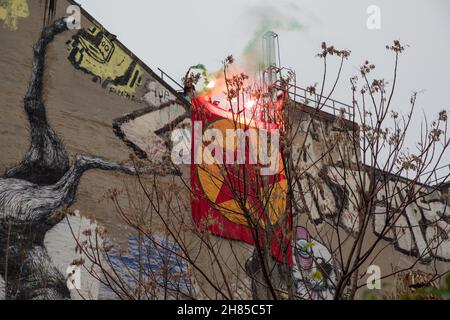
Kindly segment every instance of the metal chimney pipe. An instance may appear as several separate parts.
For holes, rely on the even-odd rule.
[[[277,42],[278,42],[278,35],[271,31],[267,31],[263,36],[263,41],[264,63],[264,67],[267,68],[274,66],[276,67],[278,64],[278,56],[279,58]]]
[[[267,85],[270,85],[276,82],[276,77],[277,77],[276,73],[274,69],[279,67],[280,56],[279,53],[279,48],[278,35],[271,31],[267,31],[263,36],[263,69],[266,70],[266,78],[265,80]]]

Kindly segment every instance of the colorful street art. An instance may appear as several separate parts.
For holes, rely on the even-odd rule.
[[[294,247],[295,263],[293,270],[293,274],[296,291],[296,293],[300,299],[315,300],[330,300],[334,298],[335,290],[338,280],[338,276],[340,268],[340,264],[333,254],[331,254],[328,248],[318,241],[313,238],[305,228],[301,227],[297,227]]]
[[[3,27],[14,31],[18,29],[18,23],[20,18],[27,18],[29,15],[29,8],[27,0],[0,0],[0,19],[3,23]]]
[[[78,186],[85,172],[95,169],[120,172],[130,175],[137,174],[136,168],[89,155],[75,155],[72,160],[62,139],[48,121],[43,93],[47,83],[43,81],[46,48],[56,36],[67,30],[66,22],[59,20],[47,28],[35,46],[32,75],[24,101],[24,110],[30,129],[30,147],[21,160],[0,176],[0,299],[67,299],[71,297],[64,276],[64,268],[70,258],[61,256],[59,262],[53,258],[61,247],[61,234],[68,235],[67,227],[61,223],[61,209],[70,208],[76,200]],[[68,42],[69,59],[74,67],[88,74],[112,93],[143,103],[146,107],[115,120],[113,126],[115,133],[142,158],[150,160],[153,164],[166,161],[171,148],[170,133],[178,127],[191,125],[191,105],[155,76],[148,75],[144,87],[140,88],[144,74],[136,58],[124,51],[107,32],[97,27],[82,30]],[[341,267],[331,249],[317,237],[313,237],[305,227],[295,227],[287,239],[277,230],[284,247],[272,246],[274,261],[274,282],[278,288],[286,290],[287,267],[292,269],[296,296],[302,299],[324,300],[333,298]],[[434,260],[450,261],[450,201],[438,190],[407,206],[385,238],[401,253],[419,258],[424,265]],[[113,250],[107,254],[117,270],[128,271],[121,276],[132,286],[136,285],[137,275],[143,270],[144,281],[156,278],[155,298],[166,298],[164,290],[170,290],[169,298],[180,298],[179,294],[191,296],[193,290],[188,265],[179,255],[180,249],[175,243],[156,236],[141,241],[134,237],[129,238],[128,249],[125,255]],[[212,234],[229,239],[235,239],[254,244],[253,236],[249,231],[249,224],[229,186],[224,183],[222,170],[217,164],[192,166],[191,176],[195,195],[192,206],[192,215],[197,226],[203,227],[204,218],[214,220],[206,225]],[[340,168],[320,164],[310,169],[298,183],[295,193],[301,206],[296,213],[308,215],[313,223],[320,225],[326,220],[336,221],[337,212],[343,212],[339,224],[350,233],[359,225],[356,209],[349,189],[334,172]],[[269,223],[280,226],[285,230],[292,230],[292,223],[286,197],[287,184],[282,165],[278,173],[268,181],[274,187],[270,195],[267,220],[258,219],[259,228]],[[21,19],[30,16],[27,0],[0,0],[0,21],[5,29],[18,30]],[[251,278],[256,299],[261,297],[261,265],[254,254],[247,261],[246,269]],[[265,207],[261,202],[261,189],[251,189],[247,210],[258,218]],[[205,120],[204,129],[216,129],[223,133],[227,129],[236,129],[229,119],[213,116]],[[379,205],[373,215],[373,232],[378,235],[385,226],[387,209]],[[230,165],[227,175],[235,191],[243,188],[235,168]],[[280,252],[289,254],[289,266],[280,262]],[[57,249],[48,246],[49,238],[58,244]],[[142,99],[136,98],[138,88],[143,91]],[[399,203],[404,195],[398,190]],[[99,283],[94,283],[97,296]],[[163,175],[171,172],[154,172]],[[102,287],[102,294],[109,295]],[[252,176],[256,182],[260,177]],[[247,256],[237,258],[245,260]]]
[[[66,20],[61,18],[45,28],[33,49],[33,61],[32,75],[24,100],[24,109],[30,126],[30,145],[21,162],[15,165],[0,177],[0,275],[5,281],[5,295],[7,299],[69,299],[70,295],[64,276],[55,266],[44,243],[45,235],[62,221],[64,217],[60,210],[71,206],[76,200],[78,186],[84,173],[92,169],[121,172],[130,175],[141,173],[139,169],[132,165],[121,164],[90,155],[76,155],[73,161],[69,161],[69,154],[62,140],[52,128],[48,120],[43,94],[45,87],[43,79],[46,51],[48,46],[56,36],[68,30]],[[158,170],[151,173],[166,175]]]
[[[115,248],[110,252],[106,253],[107,259],[111,265],[112,269],[119,274],[121,281],[125,281],[130,288],[137,288],[144,283],[151,283],[155,285],[143,294],[149,299],[178,299],[193,296],[193,287],[189,272],[188,263],[181,257],[182,253],[178,245],[171,241],[153,234],[151,240],[147,237],[140,239],[133,236],[128,238],[128,249],[125,254],[120,254]],[[103,296],[114,295],[109,288],[101,288]]]
[[[294,286],[294,295],[296,299],[305,300],[330,300],[334,299],[335,289],[339,279],[339,275],[341,268],[341,264],[325,245],[312,237],[307,229],[303,227],[295,227],[295,236],[292,240],[292,247],[294,259],[290,271],[285,264],[273,261],[274,264],[270,271],[271,284],[280,294],[280,298],[288,299],[287,291],[289,286]],[[263,275],[261,264],[255,249],[252,256],[247,261],[245,267],[247,273],[251,280],[253,298],[259,300],[268,298],[266,281]]]
[[[107,88],[112,92],[129,99],[133,99],[137,89],[141,84],[143,72],[138,63],[136,58],[132,57],[119,46],[115,42],[115,37],[107,33],[98,27],[93,27],[87,30],[82,29],[68,43],[69,59],[75,68],[83,71],[94,76],[94,80],[100,82],[103,88]]]

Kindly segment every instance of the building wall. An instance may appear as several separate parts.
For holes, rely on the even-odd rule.
[[[301,132],[295,139],[294,146],[304,146],[306,127],[312,119],[311,133],[307,138],[306,145],[310,146],[300,164],[300,168],[307,169],[306,173],[296,186],[295,224],[306,229],[314,241],[318,241],[328,250],[337,254],[337,233],[327,224],[332,221],[336,226],[338,214],[341,218],[339,223],[341,235],[347,234],[353,230],[357,230],[360,222],[355,207],[357,201],[349,190],[357,190],[361,183],[354,181],[365,167],[348,169],[350,163],[355,163],[361,156],[352,154],[344,159],[347,163],[347,170],[338,163],[343,161],[343,157],[338,155],[337,150],[355,150],[351,142],[339,135],[340,129],[335,118],[305,106],[297,105],[297,108],[304,109],[302,113],[294,112],[295,122],[303,123]],[[374,252],[362,268],[364,272],[371,265],[379,266],[383,276],[414,265],[413,269],[430,274],[439,274],[447,272],[450,266],[450,244],[449,240],[450,228],[450,206],[446,189],[430,191],[434,188],[425,188],[422,192],[423,196],[406,207],[382,241],[376,246]],[[366,249],[377,240],[385,225],[388,210],[380,205],[375,207],[363,248]],[[407,180],[392,178],[387,195],[399,190],[393,205],[402,203],[406,197],[405,191],[399,191],[408,184]],[[349,244],[344,243],[343,257],[345,261],[350,249]],[[385,280],[383,284],[392,289],[394,284],[392,280]],[[383,204],[384,188],[376,197]],[[327,152],[336,137],[339,145]],[[343,180],[346,174],[347,181]],[[298,155],[299,150],[294,150]]]
[[[61,139],[69,154],[69,158],[72,164],[78,154],[95,156],[120,163],[130,161],[130,154],[136,154],[141,158],[150,153],[155,159],[155,150],[160,150],[159,157],[165,152],[164,140],[153,132],[170,122],[186,108],[186,103],[173,89],[166,84],[97,22],[84,11],[81,18],[81,30],[66,31],[56,37],[48,47],[46,54],[44,80],[44,100],[49,124]],[[1,133],[0,140],[0,170],[2,174],[21,161],[30,145],[30,128],[24,108],[24,99],[31,76],[33,61],[33,46],[37,41],[44,26],[44,18],[47,14],[44,0],[1,0],[0,5],[0,71],[2,75],[0,82]],[[115,207],[108,197],[108,192],[115,189],[122,191],[128,186],[136,184],[136,178],[121,173],[94,171],[85,172],[78,187],[75,201],[69,208],[92,221],[97,221],[108,229],[111,238],[120,243],[126,243],[131,230],[127,230]],[[79,256],[75,253],[75,243],[64,220],[55,228],[46,234],[45,244],[58,270],[63,274],[71,262]],[[134,136],[126,125],[134,120],[133,112],[140,115],[150,114],[151,126],[145,129],[145,138],[133,146],[125,136]],[[57,1],[54,15],[47,24],[66,15],[66,9],[73,1]],[[86,225],[75,221],[74,229],[80,234]],[[123,203],[127,203],[127,195],[119,193],[118,199]],[[145,139],[152,142],[149,148]],[[6,239],[6,235],[1,235],[2,241]],[[130,206],[125,206],[125,210],[131,210]],[[154,114],[150,112],[159,108]]]
[[[130,162],[130,153],[146,161],[159,162],[168,156],[167,141],[173,128],[189,125],[188,104],[172,89],[84,11],[81,22],[82,30],[67,31],[56,37],[47,49],[44,82],[44,97],[48,120],[54,130],[61,138],[73,164],[76,154],[96,156],[118,162]],[[45,0],[1,0],[0,5],[0,122],[1,126],[0,145],[0,173],[20,162],[30,145],[30,131],[23,101],[31,74],[33,58],[33,46],[39,37],[43,26],[43,18],[46,14]],[[133,231],[125,226],[108,194],[112,190],[119,190],[118,198],[126,212],[135,213],[138,208],[129,202],[128,191],[136,200],[144,196],[134,177],[122,173],[93,170],[85,173],[80,181],[75,200],[70,209],[108,228],[110,237],[125,247]],[[243,266],[251,259],[251,247],[238,242],[216,239],[221,257],[210,257],[190,230],[181,230],[191,252],[199,256],[200,266],[223,289],[225,279],[246,278]],[[320,204],[325,204],[329,211],[326,215],[332,215],[340,194],[323,179],[323,192],[315,202],[311,196],[305,200],[302,212],[297,212],[295,223],[296,242],[305,239],[316,243],[313,253],[327,260],[330,269],[337,268],[339,263],[331,254],[334,250],[320,240],[314,230],[324,217]],[[436,229],[421,229],[417,227],[407,229],[407,236],[396,242],[395,232],[379,246],[395,243],[374,261],[385,270],[390,270],[391,264],[406,265],[423,245],[423,241],[436,234]],[[45,234],[45,246],[60,273],[64,274],[66,268],[77,255],[73,251],[75,244],[68,233],[67,222],[63,222]],[[448,235],[449,231],[448,218],[449,212],[437,195],[407,209],[405,224],[420,220],[421,215],[431,221],[441,212],[446,217],[439,226]],[[300,257],[294,269],[297,279],[306,279],[311,276],[311,262]],[[439,252],[434,253],[439,260],[437,269],[447,271],[450,257],[448,239],[443,239],[445,244]],[[313,158],[305,161],[304,165],[319,158],[326,148],[322,142],[309,135]],[[196,283],[202,295],[212,297],[214,290],[202,276],[197,274]],[[316,299],[330,298],[333,294],[328,282],[313,294]],[[66,9],[73,1],[58,0],[54,19],[65,15]],[[333,135],[333,125],[331,119],[319,118],[316,124],[318,130],[322,127]],[[171,177],[166,177],[157,184],[163,192],[173,194]],[[149,223],[158,235],[165,235],[163,226],[159,218],[151,218]],[[310,170],[311,177],[319,180],[319,170],[330,163],[320,162]],[[429,259],[424,259],[417,268],[432,272],[433,266],[429,265]],[[307,291],[310,282],[299,280],[298,292]],[[189,206],[179,214],[187,221],[191,219]],[[346,223],[351,223],[355,213],[348,206]],[[216,263],[211,263],[217,258],[227,266],[223,272]],[[178,195],[189,203],[189,194],[184,191]],[[189,180],[189,168],[183,167],[183,176]],[[247,297],[251,294],[242,288],[241,297]],[[93,296],[98,298],[98,288],[92,288]],[[377,217],[372,230],[377,232]],[[241,284],[237,281],[234,290],[238,290]],[[319,270],[319,266],[313,264],[312,270]]]
[[[69,60],[72,44],[66,44],[78,38],[78,31],[66,31],[57,37],[47,50],[44,89],[44,96],[49,121],[54,129],[62,138],[72,157],[80,153],[94,155],[117,161],[127,161],[132,150],[114,129],[113,122],[126,115],[147,108],[160,105],[160,100],[171,100],[173,103],[167,107],[168,112],[152,115],[155,129],[163,122],[171,118],[170,109],[174,113],[183,108],[179,98],[169,86],[162,84],[157,76],[153,73],[117,41],[113,41],[115,52],[110,64],[98,64],[85,53],[86,62],[77,67]],[[31,74],[33,53],[32,49],[42,29],[45,1],[29,1],[20,1],[23,6],[27,5],[29,15],[17,18],[17,27],[11,28],[0,20],[1,27],[0,38],[2,45],[0,49],[0,65],[2,76],[0,83],[2,134],[0,138],[0,148],[2,152],[0,159],[0,168],[2,172],[21,160],[29,145],[29,130],[26,115],[23,109],[23,101]],[[82,181],[78,191],[78,200],[75,204],[83,215],[94,215],[98,218],[107,221],[115,218],[109,213],[114,209],[107,203],[99,204],[108,188],[115,186],[119,187],[130,178],[122,174],[89,172]],[[139,70],[140,84],[132,87],[125,85],[120,89],[107,81],[115,79],[125,74],[127,69],[121,66],[133,62],[137,64],[134,70]],[[55,17],[63,17],[70,1],[57,1]],[[95,23],[84,14],[81,21],[82,30],[89,30]],[[146,135],[160,142],[157,136],[153,137],[150,129]],[[116,93],[120,90],[124,95]],[[14,3],[19,1],[6,1]]]

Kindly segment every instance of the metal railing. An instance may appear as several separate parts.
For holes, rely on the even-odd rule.
[[[167,79],[169,79],[172,84],[176,84],[174,85],[177,87],[173,88],[179,93],[184,92],[184,87],[178,82],[169,75],[164,71],[162,69],[158,68],[159,73],[160,71],[160,76],[163,81],[167,82],[166,78]],[[175,86],[171,85],[173,87]]]
[[[343,115],[345,119],[354,122],[354,107],[350,105],[337,101],[331,98],[327,98],[326,96],[321,96],[316,93],[312,93],[305,89],[294,85],[289,85],[288,91],[290,98],[294,101],[330,114],[333,114],[334,116]]]
[[[288,88],[288,93],[293,101],[303,104],[312,108],[320,108],[321,111],[337,116],[342,114],[348,120],[354,122],[355,119],[354,114],[354,107],[336,100],[322,96],[316,93],[312,93],[305,89],[292,84],[290,84]],[[450,182],[450,164],[440,167],[435,170],[423,173],[419,178],[419,182],[431,186],[437,185]],[[166,78],[175,85],[174,89],[178,92],[183,92],[183,86],[164,71],[158,67],[158,69],[161,75],[161,79],[167,82]],[[281,87],[277,84],[275,85],[281,89]]]
[[[327,98],[326,96],[321,96],[316,93],[311,93],[305,89],[289,83],[288,89],[288,93],[291,99],[296,102],[300,103],[313,108],[317,108],[321,111],[337,116],[343,114],[344,118],[350,121],[354,122],[354,107],[350,105],[337,101],[331,98]],[[166,78],[172,83],[172,87],[178,92],[183,92],[184,87],[164,71],[162,69],[158,68],[162,80],[167,82]],[[275,85],[279,87],[276,83]],[[320,101],[320,105],[318,105]]]

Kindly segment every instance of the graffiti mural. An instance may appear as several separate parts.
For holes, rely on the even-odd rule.
[[[285,264],[273,261],[274,265],[270,272],[271,285],[277,290],[281,298],[288,298],[287,294],[288,282],[293,283],[294,287],[294,294],[296,299],[307,300],[331,300],[334,298],[335,290],[341,268],[341,264],[325,245],[313,238],[310,234],[308,230],[303,227],[295,227],[295,237],[292,241],[293,259],[293,264],[290,270]],[[267,291],[267,287],[256,250],[247,261],[245,267],[247,273],[251,279],[251,283],[253,298],[259,300],[268,298]]]
[[[29,147],[22,159],[0,174],[0,299],[67,299],[73,297],[66,285],[66,267],[71,261],[74,246],[68,225],[62,220],[77,199],[78,187],[85,173],[90,170],[101,170],[133,175],[137,173],[165,175],[178,173],[169,168],[157,166],[157,171],[139,171],[134,167],[90,155],[73,155],[66,146],[63,137],[51,125],[43,96],[49,82],[43,82],[46,48],[56,37],[67,30],[66,21],[60,20],[45,29],[35,47],[33,56],[31,46],[28,57],[34,59],[30,82],[23,100],[24,116],[14,120],[26,119],[29,130]],[[144,77],[143,65],[131,54],[118,45],[114,36],[97,27],[77,33],[61,51],[66,65],[68,57],[72,71],[85,78],[94,78],[96,88],[103,93],[100,86],[112,93],[140,103],[139,109],[113,121],[114,133],[141,157],[151,161],[150,165],[163,163],[170,156],[172,131],[177,128],[191,128],[191,105],[150,72]],[[408,256],[418,257],[424,263],[431,263],[434,258],[450,262],[450,202],[440,191],[427,194],[407,207],[385,237],[400,252]],[[171,292],[191,296],[193,289],[186,262],[177,255],[179,249],[174,243],[156,236],[153,240],[129,238],[128,251],[124,254],[115,251],[109,252],[109,258],[119,270],[125,268],[128,273],[123,275],[129,284],[135,285],[136,276],[140,271],[139,259],[145,254],[144,268],[158,284],[153,294],[159,298],[164,297],[164,287]],[[339,223],[348,233],[357,228],[359,223],[351,190],[335,173],[339,168],[319,164],[310,168],[298,182],[296,193],[300,207],[295,209],[297,215],[308,214],[313,222],[319,225],[330,219],[336,222],[338,213],[342,213]],[[340,263],[327,244],[303,227],[295,227],[291,242],[293,262],[290,283],[299,298],[319,300],[333,298],[341,267]],[[0,0],[0,29],[17,30],[30,13],[27,0]],[[207,187],[208,198],[226,205],[227,210],[236,206],[218,186],[211,183],[212,179],[204,172],[199,175],[203,188]],[[246,265],[246,271],[251,275],[254,297],[264,299],[267,289],[260,286],[262,275],[254,252]],[[274,260],[273,278],[275,286],[284,292],[288,286],[286,266]],[[388,211],[380,204],[373,212],[373,232],[378,235],[383,231]],[[89,293],[96,298],[110,296],[111,292],[83,274],[83,289],[90,284]],[[222,214],[235,223],[240,224],[237,215]],[[322,143],[313,132],[312,146]],[[239,258],[245,261],[252,252],[246,250]],[[398,189],[398,203],[405,195]],[[312,162],[321,157],[318,152],[312,156]],[[285,211],[286,199],[282,199],[281,211]]]
[[[404,212],[393,218],[395,222],[384,238],[392,243],[397,250],[407,255],[419,258],[422,263],[429,263],[435,258],[442,261],[450,261],[450,202],[439,190],[435,190],[432,194],[423,196],[417,201],[407,206]],[[343,169],[334,166],[330,167],[325,166],[315,172],[305,174],[305,178],[298,182],[296,191],[299,201],[299,213],[309,214],[311,219],[316,225],[320,225],[326,219],[337,221],[338,213],[340,213],[340,226],[350,233],[358,229],[359,223],[354,195],[348,188],[352,185],[358,185],[355,181],[345,182],[340,178],[344,176]],[[376,235],[380,234],[386,224],[386,216],[392,216],[392,211],[388,211],[384,205],[385,200],[380,197],[378,205],[374,208],[373,230]],[[391,181],[389,194],[396,194],[393,205],[392,210],[396,210],[395,203],[404,203],[401,197],[406,197],[405,193],[400,182]],[[347,171],[347,180],[359,175],[355,172]]]
[[[269,194],[264,188],[263,177],[261,173],[261,167],[254,165],[248,160],[241,165],[216,163],[206,161],[201,164],[191,163],[191,189],[196,196],[192,200],[192,216],[197,227],[220,237],[241,241],[251,244],[259,243],[264,246],[264,232],[269,224],[274,232],[273,239],[269,241],[274,256],[280,261],[291,258],[290,251],[285,251],[290,245],[289,235],[285,235],[283,231],[290,227],[290,212],[287,205],[287,182],[283,163],[281,159],[281,152],[276,152],[274,157],[278,159],[278,166],[274,166],[276,171],[267,179],[267,185],[270,190]],[[244,131],[246,126],[222,116],[217,108],[199,101],[194,105],[192,121],[202,122],[203,130],[213,129],[224,137],[227,131],[236,129]],[[224,139],[215,137],[220,153],[224,155],[228,153],[237,154],[239,147],[235,144],[228,144]],[[194,141],[201,138],[204,131],[197,132],[194,128],[191,136]],[[245,175],[252,183],[247,184],[241,179]],[[202,147],[208,150],[209,146],[204,140]],[[257,237],[255,235],[255,229],[261,234]],[[261,139],[258,145],[255,149],[261,148]],[[243,206],[242,199],[246,199]],[[215,151],[217,156],[219,151]]]
[[[160,83],[153,79],[147,80],[146,86],[147,91],[143,99],[146,104],[152,106],[158,106],[162,104],[167,103],[174,99],[173,95],[167,88],[163,87]]]
[[[405,254],[419,258],[424,263],[430,263],[434,258],[444,261],[450,261],[450,202],[444,201],[442,195],[439,191],[436,191],[429,195],[424,195],[417,201],[409,205],[402,213],[395,217],[396,221],[393,228],[386,233],[385,239],[392,242],[397,250]],[[386,224],[387,210],[381,205],[376,208],[373,221],[375,234],[380,235]],[[394,205],[400,203],[402,198],[406,197],[405,191],[401,189],[401,185],[394,187],[397,190]],[[380,199],[382,204],[384,199]]]
[[[324,121],[314,119],[311,123],[311,132],[306,138],[304,150],[294,149],[294,159],[300,158],[299,170],[304,173],[295,183],[293,190],[295,200],[293,204],[295,216],[306,215],[317,226],[321,226],[331,221],[350,233],[358,230],[360,221],[357,212],[358,202],[356,189],[362,184],[358,181],[360,174],[364,177],[364,169],[357,171],[342,167],[338,163],[332,164],[327,160],[320,160],[327,152],[327,144],[319,138],[322,134],[332,137],[336,132],[332,122]],[[394,219],[395,223],[390,223],[391,228],[384,238],[391,243],[400,252],[408,256],[419,258],[422,263],[429,263],[434,259],[445,261],[450,261],[450,200],[445,191],[435,190],[430,194],[424,194],[416,201],[408,205],[405,210]],[[377,237],[386,225],[386,217],[397,209],[395,204],[403,203],[406,196],[404,191],[405,185],[401,180],[395,178],[385,184],[387,193],[393,199],[390,213],[385,206],[385,200],[382,196],[385,192],[378,192],[379,200],[373,211],[373,219],[371,228]],[[299,119],[304,131],[309,119],[307,114],[305,119]],[[352,156],[348,161],[355,164],[358,160],[351,151]],[[339,161],[340,157],[332,152],[331,158],[335,157]],[[303,140],[295,142],[299,145],[303,145]],[[345,144],[338,148],[348,148]],[[384,175],[378,172],[380,179]],[[322,132],[319,136],[316,132]]]
[[[119,46],[115,42],[115,37],[104,31],[98,27],[93,27],[87,30],[81,29],[68,44],[68,48],[69,54],[68,58],[75,68],[83,71],[93,76],[94,81],[100,82],[103,88],[107,88],[112,92],[130,99],[134,99],[134,95],[137,89],[141,84],[143,72],[136,59],[132,57]]]
[[[113,125],[115,134],[127,144],[141,158],[159,162],[170,156],[171,144],[171,134],[174,129],[185,126],[190,126],[190,104],[185,100],[154,79],[150,79],[146,85],[147,91],[141,101],[146,107],[114,120]]]
[[[30,132],[30,146],[22,161],[0,177],[0,275],[4,280],[6,299],[70,299],[70,293],[66,285],[64,275],[55,267],[44,243],[45,235],[57,225],[65,216],[61,210],[69,207],[74,203],[81,178],[86,171],[95,169],[121,172],[131,175],[139,173],[153,173],[159,175],[174,173],[170,168],[166,171],[162,166],[138,169],[132,165],[122,164],[87,155],[76,155],[72,165],[69,160],[69,154],[62,140],[50,125],[47,117],[45,103],[43,98],[44,84],[43,80],[45,60],[47,46],[53,41],[56,36],[68,30],[66,19],[60,19],[44,29],[34,48],[32,75],[24,101],[24,109],[29,122]]]
[[[323,244],[313,238],[305,228],[301,227],[296,227],[296,235],[294,248],[295,264],[293,268],[293,273],[296,293],[300,299],[315,300],[329,300],[334,299],[335,289],[338,279],[338,275],[340,268],[340,264],[338,261]]]
[[[27,0],[0,0],[0,19],[3,23],[3,27],[14,31],[18,29],[18,24],[19,18],[27,18],[29,15],[29,8]]]
[[[121,281],[125,281],[130,288],[138,288],[144,283],[150,283],[155,284],[150,288],[145,290],[144,297],[150,299],[182,299],[186,297],[192,297],[193,285],[189,273],[188,263],[181,257],[182,253],[178,245],[171,241],[156,235],[152,235],[151,239],[147,237],[140,239],[133,236],[128,238],[128,249],[125,254],[121,254],[114,249],[106,254],[112,269],[119,273]],[[103,287],[101,291],[102,298],[108,297],[115,298],[111,288]]]

